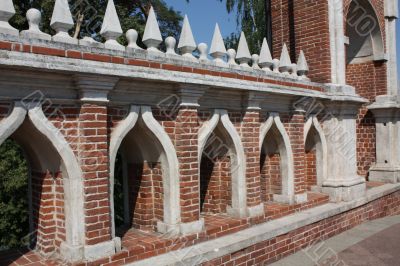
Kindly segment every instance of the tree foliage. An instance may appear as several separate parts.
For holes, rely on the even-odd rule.
[[[265,8],[266,0],[219,0],[226,2],[226,8],[229,14],[236,11],[236,20],[237,24],[245,34],[251,53],[259,53],[262,43],[264,37],[266,37],[266,19]],[[225,39],[227,47],[233,48],[237,48],[240,32],[237,32]]]
[[[180,13],[167,5],[163,0],[114,0],[123,31],[125,32],[129,29],[136,29],[142,37],[147,18],[151,5],[156,11],[161,32],[164,38],[168,36],[173,36],[177,38],[180,32],[182,19],[183,19]],[[83,23],[80,27],[73,28],[70,33],[75,36],[83,37],[90,36],[98,40],[102,40],[99,34],[101,27],[108,0],[69,0],[70,8],[76,25]],[[42,30],[47,33],[52,34],[56,33],[50,27],[51,18],[53,11],[55,0],[14,0],[14,4],[16,11],[16,15],[11,19],[11,24],[19,30],[28,29],[28,25],[25,14],[31,8],[39,9],[42,13]],[[125,36],[121,36],[119,40],[121,43],[126,44]]]
[[[29,218],[28,195],[28,167],[27,162],[24,157],[22,149],[13,140],[6,140],[0,147],[0,233],[0,249],[6,249],[19,247],[23,244],[21,240],[29,234]]]

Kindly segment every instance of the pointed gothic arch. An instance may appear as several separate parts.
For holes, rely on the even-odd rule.
[[[114,197],[115,165],[117,154],[120,149],[124,149],[125,153],[123,157],[127,160],[147,160],[151,163],[152,160],[160,160],[161,164],[160,174],[162,179],[162,221],[158,222],[157,227],[158,231],[163,232],[178,228],[180,221],[180,213],[179,202],[180,198],[179,183],[179,167],[176,152],[172,142],[168,135],[160,124],[153,116],[151,107],[145,106],[131,106],[128,116],[120,123],[112,133],[110,143],[110,197],[113,218],[112,227],[112,233],[115,237],[114,206]],[[135,138],[140,134],[140,142]],[[135,150],[136,154],[130,151]]]
[[[260,134],[260,149],[261,153],[269,153],[268,146],[270,141],[274,141],[276,143],[272,144],[274,147],[274,153],[279,153],[280,159],[279,163],[281,183],[280,194],[278,195],[273,195],[273,200],[289,203],[293,202],[294,198],[294,172],[293,155],[290,140],[288,135],[281,121],[278,113],[270,113],[270,115],[266,122],[261,125]]]
[[[371,1],[358,1],[354,0],[349,4],[346,16],[346,34],[349,38],[349,44],[347,48],[347,63],[357,63],[366,61],[380,61],[385,59],[385,50],[382,31],[379,21],[377,13]]]
[[[65,216],[65,241],[61,243],[60,252],[67,257],[70,249],[80,247],[85,244],[84,209],[82,174],[76,157],[69,144],[60,132],[47,118],[43,112],[41,105],[37,104],[29,105],[25,105],[20,102],[16,102],[10,115],[6,118],[0,121],[0,145],[7,138],[14,134],[25,143],[25,147],[29,145],[30,159],[35,161],[36,166],[44,170],[49,165],[48,161],[55,162],[58,155],[60,162],[60,166],[55,170],[62,172],[63,181],[61,185],[64,193],[64,212],[61,216]],[[46,145],[42,145],[36,141],[32,141],[31,137],[36,137]],[[25,130],[27,128],[32,130]],[[47,152],[52,154],[45,154]]]
[[[327,177],[327,161],[328,157],[327,150],[327,143],[325,135],[321,126],[316,116],[311,116],[307,121],[304,128],[304,140],[305,146],[306,158],[307,160],[307,153],[312,154],[309,152],[314,152],[313,149],[315,149],[315,154],[314,154],[309,157],[315,157],[315,162],[309,162],[311,163],[315,163],[315,185],[320,188]],[[308,162],[306,162],[308,168]]]
[[[225,168],[221,171],[224,172],[229,171],[230,177],[230,181],[229,188],[225,188],[230,190],[230,207],[228,203],[227,210],[228,214],[238,217],[243,217],[247,215],[247,191],[245,175],[246,165],[244,150],[239,134],[229,118],[228,112],[225,110],[216,109],[211,119],[203,124],[199,131],[198,142],[199,170],[199,176],[201,176],[202,170],[205,171],[201,164],[208,159],[213,164],[211,157],[226,149],[229,159],[229,170]],[[205,198],[208,187],[200,185],[203,189],[200,196]],[[214,154],[210,156],[204,156],[207,144],[208,144],[208,148],[211,148],[210,154]],[[214,139],[212,136],[213,132],[215,135]],[[227,173],[221,173],[225,175]]]

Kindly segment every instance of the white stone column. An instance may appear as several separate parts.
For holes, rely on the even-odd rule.
[[[346,201],[350,201],[364,196],[366,189],[365,179],[357,174],[357,162],[356,143],[357,139],[356,130],[356,120],[359,106],[350,105],[343,102],[331,104],[324,121],[324,131],[327,139],[328,159],[328,172],[327,179],[322,182],[322,191],[330,195],[331,201],[335,202]]]
[[[370,180],[394,183],[400,182],[400,106],[400,102],[398,84],[396,42],[396,21],[398,17],[398,0],[385,0],[385,16],[386,38],[386,54],[388,55],[387,68],[387,95],[378,96],[375,103],[368,107],[374,114],[376,121],[376,163],[370,168]]]
[[[385,16],[386,38],[386,47],[388,56],[387,69],[387,95],[398,95],[398,80],[397,65],[396,28],[396,21],[398,17],[398,0],[385,0]]]
[[[374,114],[376,121],[376,163],[371,167],[369,179],[372,181],[379,181],[393,183],[400,182],[400,123],[399,119],[400,115],[400,100],[398,96],[389,96],[386,95],[377,97],[377,101],[368,107]]]
[[[331,83],[340,84],[346,84],[346,59],[345,46],[344,25],[343,0],[328,0],[329,10],[329,24],[330,40],[331,62]]]

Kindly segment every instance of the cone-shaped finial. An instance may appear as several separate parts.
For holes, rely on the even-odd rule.
[[[0,33],[15,35],[15,36],[19,34],[19,31],[11,26],[8,21],[14,16],[15,12],[15,11],[12,0],[1,0],[0,3]]]
[[[71,12],[69,6],[68,0],[56,0],[52,16],[50,25],[57,33],[53,36],[53,40],[55,41],[67,43],[77,44],[78,40],[71,37],[68,32],[74,25]]]
[[[162,36],[159,27],[156,15],[153,7],[151,7],[149,13],[143,37],[143,43],[145,44],[149,51],[155,51],[159,52],[158,47],[162,42]]]
[[[271,71],[271,67],[273,66],[273,59],[271,55],[270,49],[266,38],[264,38],[260,53],[259,65],[260,65],[263,70],[267,71]]]
[[[223,58],[226,54],[227,52],[225,46],[220,29],[218,24],[216,24],[214,33],[210,50],[210,55],[214,58],[214,62],[219,63],[225,63],[223,60]]]
[[[106,40],[105,44],[105,48],[119,50],[124,50],[125,48],[116,41],[118,37],[122,35],[123,32],[120,23],[115,6],[114,2],[113,0],[109,0],[107,6],[102,26],[100,33]]]
[[[299,76],[303,78],[305,78],[309,71],[309,67],[304,53],[301,49],[297,64],[297,71]]]
[[[41,31],[39,27],[41,22],[41,17],[42,19],[41,13],[39,10],[31,8],[27,11],[26,16],[28,21],[29,27],[29,29],[21,32],[21,36],[25,37],[26,38],[31,38],[38,39],[51,40],[51,36]]]
[[[282,73],[288,73],[290,70],[292,65],[288,50],[286,44],[284,44],[282,48],[282,51],[280,59],[280,66],[279,68]]]
[[[241,32],[241,34],[238,47],[236,58],[239,62],[241,66],[248,67],[249,67],[249,64],[248,64],[251,60],[251,55],[248,46],[246,38],[244,32]]]
[[[197,59],[192,55],[192,53],[196,48],[196,43],[194,39],[191,27],[187,15],[185,15],[183,23],[182,30],[179,41],[178,48],[181,52],[181,53],[184,57],[188,57],[189,59],[193,60]]]

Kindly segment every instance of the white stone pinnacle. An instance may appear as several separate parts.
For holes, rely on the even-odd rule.
[[[304,52],[301,49],[297,64],[297,70],[298,74],[300,77],[305,78],[309,71],[309,67],[306,59],[305,56]]]
[[[105,44],[105,48],[109,49],[118,50],[125,50],[125,48],[117,42],[117,38],[122,35],[123,32],[120,23],[115,6],[114,2],[113,0],[109,0],[107,6],[102,26],[100,33],[106,40]]]
[[[236,51],[233,49],[228,49],[227,53],[228,55],[228,64],[231,65],[238,65],[235,60],[236,60]]]
[[[214,62],[222,64],[226,64],[225,63],[223,59],[227,52],[225,46],[220,30],[219,26],[220,25],[216,24],[214,33],[210,50],[210,55],[214,58]]]
[[[52,36],[54,41],[67,43],[76,44],[78,43],[78,40],[71,37],[67,31],[73,28],[74,24],[71,12],[69,7],[68,0],[56,0],[51,20],[50,26],[56,31],[56,35]]]
[[[208,56],[208,45],[205,43],[200,43],[197,48],[199,52],[199,61],[201,62],[205,62],[209,61]]]
[[[280,64],[279,69],[282,73],[286,74],[290,71],[292,64],[289,54],[286,44],[284,44],[282,48],[282,51],[280,59]]]
[[[170,36],[165,39],[166,50],[166,54],[169,55],[177,55],[175,51],[176,43],[176,39],[174,37]]]
[[[134,29],[129,29],[126,33],[126,37],[128,41],[128,46],[126,47],[130,48],[142,50],[142,48],[137,45],[137,41],[139,36],[138,32]]]
[[[268,72],[271,71],[271,67],[273,66],[273,60],[268,43],[266,38],[264,38],[260,53],[259,65],[260,65],[262,69]]]
[[[26,16],[28,21],[29,27],[29,29],[21,32],[21,36],[27,38],[50,40],[51,40],[51,36],[41,31],[39,27],[41,20],[42,16],[40,11],[32,8],[27,11]]]
[[[162,42],[162,37],[156,15],[153,7],[151,7],[149,13],[148,19],[147,20],[143,37],[143,42],[146,46],[148,51],[152,51],[159,52],[158,47]]]
[[[194,39],[191,27],[187,15],[185,15],[183,23],[182,29],[178,46],[178,48],[183,56],[188,58],[192,60],[196,60],[192,53],[196,48],[196,43]]]
[[[1,0],[0,3],[0,33],[8,34],[17,36],[19,33],[19,31],[11,26],[8,21],[14,16],[15,12],[15,11],[12,0]]]
[[[241,32],[241,34],[238,47],[236,58],[239,62],[241,67],[242,66],[245,67],[249,67],[249,64],[248,64],[251,60],[251,55],[248,46],[246,38],[244,32]]]

